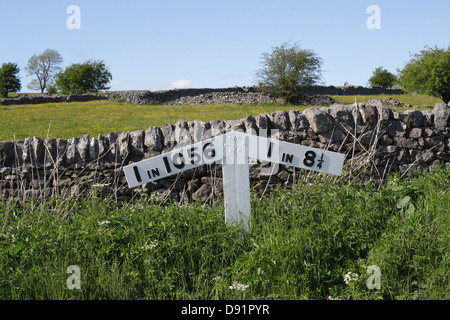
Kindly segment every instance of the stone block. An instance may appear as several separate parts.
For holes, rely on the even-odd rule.
[[[163,150],[164,146],[164,137],[162,132],[160,128],[158,127],[150,127],[145,131],[144,146],[144,150],[146,151],[148,150],[154,152],[160,152]]]
[[[442,131],[446,130],[447,127],[449,127],[450,111],[450,106],[447,105],[443,103],[436,103],[435,107],[433,108],[432,112],[434,115],[434,120],[435,128]]]
[[[409,138],[399,138],[395,140],[395,143],[399,148],[404,149],[420,149],[420,145],[419,144],[416,140]]]
[[[406,128],[407,128],[406,124],[402,123],[403,122],[392,120],[388,125],[387,130],[386,130],[388,135],[395,139],[396,138],[404,137],[406,132]]]
[[[81,160],[85,160],[89,159],[89,154],[90,138],[89,134],[86,134],[80,139],[79,140],[76,147]]]
[[[322,108],[316,107],[312,107],[304,111],[304,115],[305,115],[312,128],[315,133],[323,133],[332,130],[335,125],[335,120],[327,111]]]
[[[276,111],[270,115],[270,117],[272,124],[272,128],[275,129],[282,131],[285,130],[289,130],[291,129],[291,125],[289,117],[289,114],[285,111]]]
[[[419,128],[422,127],[424,119],[422,112],[415,110],[407,110],[402,113],[403,118],[403,122],[408,126],[415,128]]]
[[[413,128],[409,129],[409,127],[406,132],[406,137],[416,139],[420,138],[422,135],[422,129],[420,128]]]

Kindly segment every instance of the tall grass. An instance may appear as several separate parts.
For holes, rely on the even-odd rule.
[[[153,198],[120,203],[111,198],[100,198],[95,192],[78,198],[20,202],[10,200],[0,204],[0,299],[449,299],[449,227],[450,197],[449,193],[450,169],[439,169],[435,172],[401,180],[394,174],[382,185],[303,172],[292,189],[279,188],[261,197],[252,191],[252,222],[249,234],[225,223],[223,204],[219,197],[213,205],[171,203],[161,207]],[[364,282],[368,279],[367,266],[377,265],[381,271],[381,288],[369,289]],[[81,289],[69,289],[67,268],[72,265],[80,267]],[[359,280],[346,285],[344,277],[347,272],[358,273]]]

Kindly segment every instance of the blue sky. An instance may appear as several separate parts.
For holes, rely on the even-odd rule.
[[[450,43],[449,0],[418,1],[414,0],[332,0],[305,1],[301,0],[231,0],[227,1],[203,0],[153,0],[149,1],[133,0],[69,0],[0,0],[0,28],[1,32],[0,63],[15,62],[21,67],[22,92],[31,92],[26,87],[32,78],[27,76],[24,68],[32,55],[41,53],[48,48],[57,50],[64,59],[62,67],[92,59],[103,60],[110,67],[113,77],[111,90],[158,90],[176,87],[209,88],[255,85],[255,71],[259,69],[261,54],[287,41],[299,44],[302,48],[314,50],[323,60],[323,82],[327,85],[342,85],[345,81],[357,85],[366,85],[375,68],[381,66],[394,73],[408,61],[411,53],[415,53],[427,46],[447,47]],[[66,20],[71,16],[66,12],[69,5],[77,5],[80,9],[81,29],[67,29]],[[369,5],[377,5],[380,9],[380,29],[369,29],[366,24],[371,14],[366,12]]]

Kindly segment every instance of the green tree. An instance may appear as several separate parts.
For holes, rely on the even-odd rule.
[[[81,94],[89,92],[97,92],[101,90],[106,90],[110,88],[106,85],[112,80],[112,76],[108,68],[103,61],[93,61],[89,60],[81,64],[73,64],[66,68],[64,72],[57,74],[55,84],[58,90],[65,94],[74,93]]]
[[[391,87],[395,84],[397,80],[396,76],[388,71],[382,67],[380,67],[375,69],[372,76],[368,81],[370,85],[375,86],[380,86],[385,88],[389,88]]]
[[[20,69],[16,63],[3,63],[0,69],[0,96],[7,98],[9,92],[16,92],[20,91],[21,87],[21,82],[18,76]]]
[[[413,54],[411,59],[402,70],[399,70],[399,84],[407,91],[414,91],[439,97],[446,103],[450,103],[450,45],[447,49],[441,48],[431,48],[427,46],[419,53]]]
[[[261,86],[264,91],[278,95],[289,101],[291,98],[302,86],[307,87],[317,84],[321,79],[321,69],[322,59],[315,54],[313,50],[302,49],[297,45],[291,45],[288,43],[283,43],[281,46],[272,48],[272,52],[263,52],[261,60],[262,68],[256,72],[256,81]]]
[[[55,50],[47,49],[39,55],[34,54],[29,60],[28,64],[25,68],[29,76],[33,76],[37,77],[29,83],[27,87],[32,90],[40,90],[42,94],[45,89],[52,85],[54,81],[56,75],[61,69],[58,65],[62,63],[63,59],[59,53]]]

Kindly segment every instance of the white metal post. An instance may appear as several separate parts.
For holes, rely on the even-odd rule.
[[[251,218],[250,183],[248,157],[246,154],[247,147],[244,135],[238,133],[235,135],[228,135],[226,142],[226,151],[222,167],[223,177],[224,196],[225,208],[225,221],[232,225],[240,225],[248,232]]]

